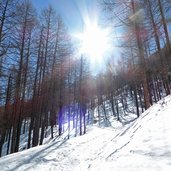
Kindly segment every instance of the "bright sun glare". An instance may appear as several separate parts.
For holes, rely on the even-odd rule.
[[[104,55],[105,51],[109,48],[107,30],[103,30],[98,27],[98,26],[94,24],[89,27],[86,28],[85,33],[84,31],[81,38],[82,40],[82,50],[81,48],[82,53],[84,53],[90,56],[91,57],[95,58],[99,58]]]
[[[106,52],[108,52],[111,46],[111,44],[109,40],[109,29],[103,29],[98,26],[97,23],[91,23],[87,25],[86,25],[84,30],[83,33],[78,35],[77,37],[79,38],[81,45],[80,49],[80,53],[87,57],[90,61],[90,63],[94,65],[97,64],[101,64],[103,61],[104,55],[105,57]]]

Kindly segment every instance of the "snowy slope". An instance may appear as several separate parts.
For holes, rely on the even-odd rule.
[[[92,170],[109,170],[126,171],[142,171],[140,170],[147,171],[147,170],[154,171],[171,171],[171,139],[170,135],[171,129],[171,96],[168,96],[157,104],[153,105],[151,108],[141,115],[141,116],[127,131],[122,133],[118,138],[113,141],[115,147],[109,146],[112,147],[104,150],[108,152],[103,156],[105,160],[95,161],[92,166]]]
[[[65,139],[56,139],[54,142],[27,150],[18,153],[3,157],[0,160],[0,170],[5,171],[20,171],[29,170],[41,171],[45,170],[64,171],[90,170],[93,171],[105,170],[128,171],[140,170],[171,171],[171,140],[170,136],[171,128],[171,96],[169,96],[153,106],[148,110],[138,119],[125,125],[114,121],[113,122],[110,127],[103,127],[93,126],[88,128],[88,133],[84,136],[73,138],[69,140]]]

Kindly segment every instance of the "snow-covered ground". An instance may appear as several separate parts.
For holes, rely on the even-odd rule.
[[[87,134],[79,137],[71,138],[73,139],[58,138],[45,145],[37,147],[14,154],[3,157],[0,160],[0,170],[5,171],[32,171],[30,170],[41,171],[51,170],[58,171],[88,171],[86,170],[95,171],[114,171],[112,170],[121,171],[138,171],[142,170],[159,171],[157,170],[166,171],[171,171],[171,140],[170,136],[171,128],[171,96],[165,97],[165,99],[154,105],[136,120],[135,117],[125,116],[122,123],[117,122],[114,119],[104,126],[98,127],[98,124],[93,126],[89,126]]]

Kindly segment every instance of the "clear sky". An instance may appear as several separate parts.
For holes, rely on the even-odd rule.
[[[98,7],[97,0],[32,0],[33,4],[36,8],[39,11],[44,8],[51,4],[56,10],[57,13],[60,14],[68,28],[71,32],[76,31],[74,30],[79,31],[83,26],[85,17],[93,18],[96,17],[99,10],[98,11]]]

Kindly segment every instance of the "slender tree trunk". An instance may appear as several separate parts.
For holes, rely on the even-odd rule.
[[[17,125],[17,134],[16,138],[15,151],[17,152],[19,149],[20,138],[21,130],[22,122],[23,118],[22,114],[23,116],[25,105],[24,107],[25,101],[25,96],[26,90],[27,80],[28,72],[28,68],[30,53],[31,37],[32,39],[31,34],[32,34],[30,31],[29,35],[30,33],[29,39],[27,53],[26,61],[25,66],[25,70],[23,84],[23,90],[22,94],[21,105],[18,118]]]
[[[118,122],[120,120],[119,113],[119,109],[118,100],[116,96],[115,99],[114,98],[116,108],[117,118]]]
[[[159,9],[161,17],[164,30],[166,39],[166,43],[168,51],[170,54],[171,47],[170,43],[169,34],[168,32],[166,20],[163,9],[161,2],[161,0],[158,0]]]
[[[82,135],[82,119],[83,115],[82,110],[82,101],[83,103],[82,98],[82,81],[83,67],[83,56],[81,56],[80,72],[80,77],[79,90],[80,94],[79,101],[80,104],[79,105],[80,112],[79,110],[80,114],[80,135]]]
[[[37,86],[38,82],[39,72],[41,73],[40,67],[41,65],[41,61],[40,59],[42,55],[41,50],[42,50],[43,36],[43,29],[42,27],[39,42],[38,53],[36,65],[36,69],[34,81],[33,92],[32,105],[31,116],[31,120],[29,132],[28,147],[30,149],[31,133],[33,129],[33,134],[32,145],[33,147],[38,145],[39,139],[40,120],[40,110],[38,109],[40,104],[40,101],[38,105],[38,94],[40,91],[40,85],[38,90]],[[41,74],[40,76],[39,80],[41,78]]]
[[[138,99],[137,95],[138,95],[137,91],[137,87],[134,83],[134,91],[135,103],[137,116],[138,118],[140,116],[139,107]]]
[[[11,86],[12,82],[11,79],[12,81],[12,76],[10,75],[8,79],[8,84],[6,93],[6,97],[5,108],[3,116],[3,124],[1,132],[0,141],[0,158],[2,153],[2,148],[5,138],[6,132],[8,127],[8,123],[6,123],[10,121],[8,121],[9,115],[8,117],[9,113],[8,115],[10,102],[11,94]]]
[[[141,74],[143,85],[144,95],[145,107],[146,109],[150,107],[151,104],[150,103],[149,93],[148,88],[148,84],[146,72],[145,60],[144,55],[143,44],[141,38],[142,40],[141,35],[141,28],[137,22],[135,21],[134,20],[135,31],[137,44],[139,53],[140,65],[141,70]],[[136,15],[135,3],[134,0],[131,0],[131,3],[133,11],[133,15]]]
[[[12,127],[9,128],[8,138],[7,149],[6,153],[8,156],[10,148],[11,137]]]
[[[116,114],[114,106],[114,101],[112,93],[110,96],[110,100],[112,111],[114,117],[116,117]]]

